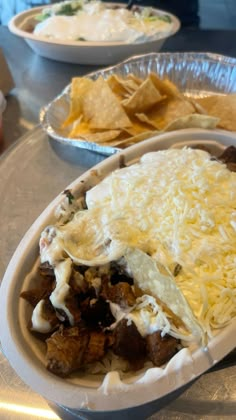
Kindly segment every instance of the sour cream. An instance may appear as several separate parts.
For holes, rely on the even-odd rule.
[[[147,15],[133,12],[124,8],[113,9],[108,7],[100,2],[95,1],[85,5],[74,15],[70,16],[53,14],[35,26],[34,34],[38,36],[61,41],[77,41],[100,42],[124,42],[128,43],[137,42],[142,42],[147,39],[152,38],[157,38],[160,33],[169,32],[172,27],[172,23],[164,21],[160,19],[151,18]]]

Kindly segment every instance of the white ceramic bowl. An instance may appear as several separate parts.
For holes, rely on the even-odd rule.
[[[76,375],[66,379],[59,378],[46,370],[43,349],[37,340],[28,332],[27,325],[31,315],[31,310],[25,301],[19,298],[20,292],[32,286],[32,279],[28,274],[32,269],[38,257],[38,243],[40,234],[43,228],[54,221],[54,210],[65,196],[60,195],[51,203],[31,227],[22,240],[14,254],[3,279],[0,291],[0,334],[3,351],[18,375],[34,390],[49,400],[77,411],[86,410],[90,418],[90,414],[100,414],[103,420],[112,411],[115,416],[121,410],[130,409],[129,413],[132,415],[133,410],[144,416],[148,413],[155,411],[166,401],[183,387],[189,384],[221,359],[235,347],[236,320],[214,337],[205,349],[200,348],[191,353],[185,349],[172,358],[165,369],[155,368],[139,374],[130,376],[125,383],[117,381],[101,386],[103,378],[92,375],[80,377]],[[158,136],[131,147],[108,158],[94,168],[99,176],[103,177],[120,166],[121,158],[127,164],[136,160],[146,152],[175,147],[203,143],[215,154],[220,154],[225,146],[236,145],[236,136],[229,133],[211,132],[204,130],[183,130]],[[90,170],[73,182],[68,188],[77,193],[87,186],[96,183],[95,172]]]
[[[108,42],[94,42],[64,41],[50,40],[33,34],[32,30],[36,24],[35,16],[41,13],[44,7],[33,8],[18,14],[11,19],[9,23],[9,30],[16,35],[25,39],[28,45],[39,55],[47,58],[64,62],[93,65],[107,65],[116,63],[132,55],[140,54],[159,51],[167,38],[175,34],[180,28],[180,22],[177,17],[167,12],[155,9],[153,10],[160,14],[167,15],[171,17],[173,24],[172,29],[167,33],[163,33],[154,40],[140,43]]]

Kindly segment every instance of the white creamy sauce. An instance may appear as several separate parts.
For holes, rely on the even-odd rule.
[[[157,331],[161,330],[163,335],[170,332],[171,327],[167,317],[161,309],[154,298],[148,295],[143,295],[142,297],[137,299],[137,303],[134,307],[127,310],[122,309],[119,305],[109,301],[110,310],[116,321],[111,327],[113,330],[122,319],[126,319],[128,326],[132,321],[137,328],[141,336],[144,337]]]
[[[56,286],[50,296],[50,300],[54,308],[63,310],[66,314],[68,318],[71,325],[73,325],[73,317],[72,315],[66,306],[65,301],[70,289],[69,282],[71,274],[72,268],[72,262],[68,257],[67,259],[57,264],[54,270],[56,278]]]
[[[42,333],[47,333],[51,331],[51,325],[43,316],[43,306],[45,301],[43,300],[41,300],[35,307],[33,311],[32,317],[31,322],[32,320],[32,330]]]
[[[55,241],[47,247],[48,253],[48,257],[42,262],[49,261],[55,265],[54,271],[56,279],[56,286],[50,296],[50,300],[53,306],[57,310],[62,310],[66,314],[71,326],[74,322],[74,319],[72,315],[66,305],[66,297],[68,296],[70,289],[69,282],[72,270],[72,261],[68,258],[62,261],[58,262],[56,258],[57,255],[56,246],[53,246]],[[46,322],[42,315],[42,311],[44,300],[40,300],[34,309],[32,316],[32,329],[36,331],[45,333],[50,331],[51,329],[50,323]],[[50,258],[53,249],[55,251],[54,260]],[[43,249],[43,256],[45,252],[45,246]],[[57,318],[60,319],[60,314]]]
[[[41,22],[37,24],[34,30],[34,35],[41,36],[51,39],[69,41],[83,40],[93,42],[102,42],[107,41],[114,42],[116,41],[129,43],[142,41],[156,36],[160,33],[170,31],[173,24],[159,19],[153,20],[138,14],[134,14],[130,11],[124,8],[110,9],[103,3],[95,1],[89,4],[85,4],[82,10],[77,11],[77,14],[72,16],[58,15],[53,15]]]
[[[40,249],[40,258],[42,263],[47,262],[52,266],[59,261],[63,260],[63,249],[61,245],[60,241],[58,241],[56,237],[57,233],[57,229],[53,226],[48,226],[41,234],[39,245]]]

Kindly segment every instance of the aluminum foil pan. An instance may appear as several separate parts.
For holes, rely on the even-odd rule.
[[[132,57],[114,66],[107,68],[88,74],[87,76],[96,79],[101,75],[105,78],[112,74],[124,76],[131,73],[144,78],[151,72],[155,72],[162,77],[168,77],[172,82],[176,84],[183,93],[189,97],[202,97],[214,94],[224,94],[236,92],[236,59],[220,55],[209,53],[199,53],[189,52],[187,53],[152,53],[144,55]],[[69,129],[62,129],[61,127],[69,112],[69,99],[70,85],[68,85],[58,97],[40,110],[40,122],[44,131],[52,138],[56,141],[72,147],[86,149],[106,155],[114,154],[121,149],[99,145],[95,143],[87,142],[80,139],[77,140],[68,138]]]

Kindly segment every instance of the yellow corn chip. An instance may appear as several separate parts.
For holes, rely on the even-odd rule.
[[[213,117],[207,115],[199,114],[192,114],[185,116],[177,119],[171,122],[166,126],[164,131],[171,131],[180,129],[191,128],[195,128],[212,129],[216,128],[217,125],[219,121],[219,118]]]
[[[120,129],[131,126],[131,122],[128,117],[118,99],[104,79],[100,76],[93,84],[83,99],[83,114],[84,118],[89,124],[91,128],[96,129]]]
[[[122,101],[122,104],[129,113],[141,113],[146,111],[153,107],[159,101],[163,100],[163,97],[157,89],[150,78],[147,78],[129,98]]]
[[[190,114],[195,113],[195,110],[192,104],[187,101],[186,99],[182,99],[177,97],[169,99],[170,100],[165,100],[160,103],[154,108],[152,108],[150,112],[146,113],[148,118],[152,122],[155,127],[160,130],[164,130],[166,126],[170,124],[170,123],[178,118],[186,116]]]
[[[80,78],[73,78],[72,80],[70,94],[70,109],[69,114],[67,118],[64,122],[62,128],[66,127],[71,124],[78,119],[81,115],[83,110],[82,106],[84,94],[85,96],[87,92],[93,83],[94,82],[90,79],[86,78],[82,78],[78,77]]]
[[[236,94],[231,94],[229,95],[216,95],[200,99],[197,100],[200,105],[206,110],[209,115],[219,118],[218,126],[224,129],[232,131],[236,131]]]
[[[108,130],[108,131],[92,133],[87,133],[81,134],[81,138],[87,141],[92,142],[100,143],[109,142],[110,140],[114,140],[117,136],[118,137],[121,131],[119,130]]]
[[[183,96],[175,84],[174,84],[168,79],[161,79],[154,73],[150,73],[150,78],[157,89],[161,94],[162,95],[169,97],[173,97],[178,96],[182,97]]]

